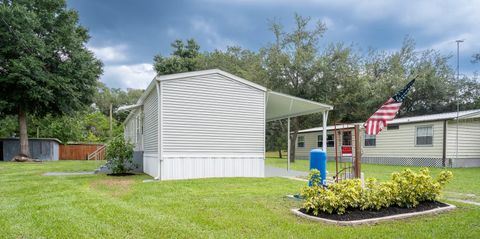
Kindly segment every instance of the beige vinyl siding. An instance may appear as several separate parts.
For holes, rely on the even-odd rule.
[[[458,158],[465,159],[480,159],[480,119],[461,119],[459,122],[459,128],[458,133],[459,137],[458,152]],[[455,120],[450,120],[452,121],[448,121],[447,128],[447,158],[456,158],[456,124]]]
[[[158,113],[159,107],[157,94],[157,90],[153,89],[145,99],[144,104],[144,117],[143,147],[145,154],[152,153],[158,153]]]
[[[400,124],[399,129],[395,130],[390,130],[384,129],[381,133],[376,136],[376,145],[364,147],[364,130],[362,129],[360,134],[360,138],[363,148],[362,157],[417,157],[442,158],[443,151],[443,121],[437,121],[435,122],[427,122],[407,124]],[[311,132],[309,133],[299,133],[298,136],[305,136],[305,147],[303,148],[296,147],[296,158],[308,159],[310,150],[322,147],[317,147],[317,136],[322,134],[322,132]],[[416,136],[416,126],[432,126],[433,132],[433,146],[418,146],[415,144]],[[327,147],[327,156],[330,158],[335,156],[335,151],[333,147]],[[340,143],[337,148],[339,156],[341,152],[341,147],[342,137],[338,134],[336,138]],[[352,130],[352,150],[355,151],[354,142],[354,130]],[[328,133],[333,133],[333,130],[329,130]]]
[[[309,154],[312,149],[323,148],[318,146],[318,136],[324,134],[321,132],[310,132],[308,133],[299,133],[297,136],[297,140],[299,136],[305,136],[305,147],[298,147],[298,143],[296,146],[296,150],[295,154],[297,159],[309,159]],[[341,151],[342,141],[342,137],[341,132],[348,131],[352,131],[352,150],[354,153],[355,147],[354,143],[355,135],[353,128],[348,130],[337,131],[337,137],[334,137],[335,144],[337,144],[337,140],[340,144],[337,147],[337,153],[340,157]],[[335,157],[335,147],[327,147],[327,156],[330,160]],[[334,130],[328,130],[327,133],[330,134],[334,134]]]
[[[167,155],[175,155],[188,153],[205,154],[254,154],[263,156],[264,150],[265,104],[265,92],[218,74],[211,74],[204,76],[198,76],[185,79],[167,80],[162,83],[162,104],[164,108],[162,112],[163,152]]]
[[[384,129],[383,131],[376,136],[376,146],[372,147],[363,147],[363,157],[414,157],[437,158],[442,158],[443,150],[443,121],[437,121],[435,122],[426,122],[407,124],[400,124],[399,129],[393,130]],[[433,146],[416,146],[416,128],[420,126],[432,126],[433,132]]]

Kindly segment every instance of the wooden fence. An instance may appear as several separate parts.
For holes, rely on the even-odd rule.
[[[88,155],[94,152],[103,146],[102,144],[73,144],[65,145],[61,144],[59,150],[59,159],[62,160],[86,160],[88,159]]]

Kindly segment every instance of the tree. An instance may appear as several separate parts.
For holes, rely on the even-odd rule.
[[[400,50],[391,53],[379,52],[372,53],[366,60],[365,69],[365,75],[373,93],[370,101],[367,101],[370,109],[364,119],[374,112],[377,108],[406,84],[411,78],[416,78],[416,82],[413,89],[408,95],[400,111],[400,116],[407,116],[438,113],[453,110],[453,101],[455,97],[455,82],[453,82],[453,72],[448,63],[449,56],[442,56],[439,52],[432,50],[425,50],[419,51],[415,49],[415,42],[412,38],[406,37]]]
[[[472,56],[473,60],[472,58],[472,63],[480,63],[480,53],[477,53]]]
[[[64,0],[40,1],[18,0],[20,1],[4,0],[0,2],[0,86],[0,112],[12,115],[18,115],[20,138],[20,154],[29,156],[27,125],[27,115],[32,114],[38,115],[72,113],[92,102],[98,77],[102,73],[101,64],[86,47],[89,36],[87,30],[79,24],[78,12],[67,8]]]
[[[84,120],[83,118],[84,123],[83,125],[86,136],[85,135],[85,140],[89,142],[106,142],[110,137],[109,133],[110,129],[110,125],[109,118],[100,112],[97,111],[89,114],[85,115]],[[115,137],[123,133],[123,129],[120,124],[119,125],[115,119],[113,119],[112,126],[112,137]]]
[[[159,75],[211,69],[220,69],[251,81],[261,85],[266,85],[266,81],[267,77],[266,72],[262,64],[263,62],[262,55],[256,52],[244,49],[237,46],[228,46],[226,51],[217,50],[203,53],[199,52],[200,47],[194,39],[190,39],[185,43],[180,40],[176,40],[171,44],[173,51],[171,55],[166,57],[157,54],[154,58],[155,69]]]
[[[292,95],[307,99],[312,99],[316,97],[315,91],[311,90],[313,82],[317,81],[320,68],[320,63],[318,55],[319,47],[319,40],[327,29],[322,22],[318,21],[311,30],[309,28],[310,18],[295,14],[295,29],[291,32],[285,32],[282,25],[276,21],[271,24],[271,29],[275,36],[275,42],[266,47],[262,51],[265,56],[264,66],[266,67],[268,78],[267,87],[276,90]],[[291,161],[294,162],[296,140],[298,131],[305,117],[297,117],[292,120],[293,130],[291,136]]]
[[[48,114],[43,117],[34,117],[30,116],[28,132],[30,132],[29,136],[37,137],[37,131],[38,133],[38,137],[49,138],[56,138],[64,143],[73,142],[78,142],[83,141],[85,134],[84,129],[84,125],[83,114],[79,112],[72,115],[54,115]]]
[[[277,151],[279,155],[279,158],[282,158],[282,150],[286,149],[287,147],[287,132],[285,123],[281,120],[277,120],[279,121],[268,122],[267,124],[266,135],[266,150],[269,151]]]
[[[103,82],[98,82],[98,88],[94,98],[94,103],[96,108],[102,113],[108,117],[110,113],[110,105],[112,105],[113,113],[113,118],[120,122],[124,121],[128,115],[128,112],[126,111],[117,112],[117,110],[120,106],[129,105],[135,104],[141,96],[145,90],[139,89],[132,89],[130,88],[125,91],[119,88],[108,88]]]
[[[198,56],[198,69],[212,69],[217,68],[264,86],[267,84],[267,73],[263,66],[263,62],[262,55],[256,52],[244,49],[235,45],[234,47],[227,47],[227,50],[223,51],[219,50],[215,50],[212,52],[207,52]]]
[[[15,135],[16,131],[17,128],[18,130],[18,120],[13,116],[9,115],[2,118],[0,120],[0,138],[5,137],[11,137]]]
[[[188,39],[186,45],[182,40],[176,39],[171,45],[174,50],[170,57],[164,57],[159,54],[154,57],[154,67],[158,74],[161,75],[177,73],[192,71],[198,70],[198,57],[200,53],[199,51],[200,47],[194,39]]]

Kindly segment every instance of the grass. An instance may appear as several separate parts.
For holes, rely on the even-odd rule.
[[[44,172],[59,171],[77,171],[92,170],[98,166],[98,162],[80,161],[40,163],[0,163],[0,238],[213,238],[383,238],[387,237],[404,238],[480,238],[480,207],[458,203],[458,209],[450,213],[366,226],[350,227],[341,227],[303,220],[290,214],[289,209],[300,206],[299,202],[286,199],[285,195],[297,192],[304,182],[280,178],[229,178],[168,181],[152,183],[142,183],[149,176],[137,175],[129,177],[110,177],[103,175],[61,176],[42,176]],[[450,186],[450,190],[466,192],[475,192],[478,188],[479,170],[458,169],[454,172],[457,179],[468,184],[461,186]],[[294,167],[300,169],[305,168],[299,160]],[[471,176],[471,179],[463,179],[462,172]],[[382,166],[365,172],[374,172],[384,167]],[[269,159],[267,163],[278,163]]]

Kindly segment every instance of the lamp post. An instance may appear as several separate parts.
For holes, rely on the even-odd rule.
[[[456,112],[457,110],[456,119],[456,151],[455,160],[458,161],[458,149],[459,141],[458,143],[459,137],[459,78],[460,74],[459,69],[459,55],[460,43],[463,43],[464,41],[463,39],[456,40],[457,48],[457,79],[456,86],[457,84],[456,95]]]

